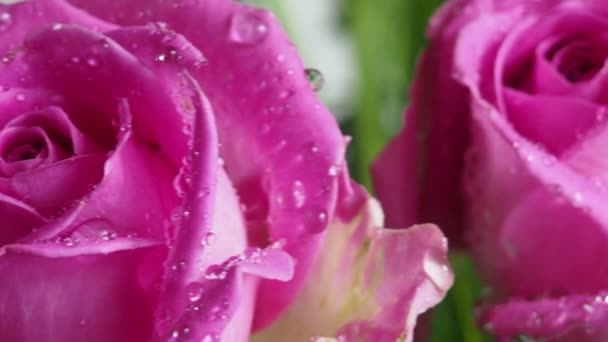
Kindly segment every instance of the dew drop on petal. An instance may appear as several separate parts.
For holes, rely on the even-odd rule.
[[[109,230],[101,230],[99,234],[100,239],[106,241],[108,241],[116,239],[118,237],[117,233],[114,232]]]
[[[7,30],[10,26],[12,22],[12,17],[10,13],[8,12],[4,12],[0,13],[0,32],[3,32]]]
[[[213,342],[217,341],[218,337],[214,334],[212,334],[208,333],[210,334],[205,334],[202,339],[201,342]]]
[[[214,243],[216,239],[216,235],[212,232],[208,232],[210,233],[206,233],[204,237],[203,237],[201,241],[201,245],[205,246],[209,246],[213,244]]]
[[[596,113],[596,121],[598,122],[602,122],[604,121],[606,117],[607,107],[603,106],[600,106]]]
[[[338,175],[339,173],[339,166],[335,165],[332,165],[328,170],[328,175],[334,177]]]
[[[232,17],[229,32],[229,39],[235,43],[246,44],[253,44],[258,43],[265,39],[268,34],[269,28],[265,20],[254,12],[248,11],[246,12],[237,12]]]
[[[307,68],[306,70],[305,68],[305,73],[309,81],[311,86],[314,91],[319,91],[322,89],[325,82],[323,74],[318,70],[313,68]]]
[[[304,191],[304,187],[301,181],[297,180],[293,183],[292,189],[292,193],[294,202],[296,208],[300,208],[304,206],[306,200],[306,196]]]
[[[98,61],[94,58],[88,58],[87,61],[87,65],[89,65],[91,67],[96,67],[98,65]]]
[[[198,301],[201,297],[203,293],[203,289],[202,284],[198,283],[192,283],[187,286],[187,292],[188,298],[190,302],[194,302]]]
[[[427,253],[424,258],[423,264],[424,270],[426,274],[433,283],[440,289],[448,289],[451,283],[451,279],[449,275],[449,269],[447,265],[439,261],[437,257],[431,253]]]

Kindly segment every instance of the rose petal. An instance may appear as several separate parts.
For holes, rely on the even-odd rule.
[[[45,131],[39,127],[29,128],[10,127],[5,129],[0,132],[0,176],[9,177],[21,172],[36,168],[42,165],[54,162],[65,158],[68,154],[51,141]]]
[[[54,102],[55,98],[51,94],[47,88],[47,90],[17,87],[9,88],[3,84],[0,84],[0,127],[4,127],[8,122],[26,113],[37,110],[44,106]]]
[[[513,300],[506,303],[493,305],[485,309],[481,320],[485,327],[498,337],[514,337],[520,335],[525,335],[531,337],[540,337],[544,340],[555,341],[596,341],[605,340],[608,336],[608,330],[606,326],[608,319],[608,304],[605,293],[597,295],[571,295],[566,297],[541,299],[533,301]]]
[[[68,205],[69,201],[77,200],[91,191],[91,186],[97,183],[102,178],[103,166],[106,155],[92,155],[75,157],[55,163],[16,174],[7,181],[10,187],[10,194],[37,208],[42,213],[48,216],[57,215],[58,208]]]
[[[435,226],[423,225],[404,230],[380,229],[382,223],[381,210],[375,201],[369,199],[353,222],[335,222],[329,228],[327,241],[304,288],[292,306],[272,325],[253,336],[252,341],[273,341],[278,340],[307,341],[317,336],[336,336],[338,340],[393,341],[402,338],[411,342],[417,316],[440,301],[453,282],[453,277],[447,265],[446,240]]]
[[[238,201],[229,180],[221,169],[218,173],[217,146],[213,113],[205,97],[196,87],[194,80],[190,79],[194,92],[191,101],[194,111],[192,150],[188,167],[191,177],[191,191],[186,192],[185,202],[172,239],[172,247],[166,264],[157,311],[156,334],[158,339],[179,338],[185,341],[197,341],[203,339],[218,339],[222,335],[236,341],[246,341],[252,321],[257,280],[242,277],[240,272],[236,273],[236,269],[263,276],[269,276],[275,279],[288,280],[292,274],[293,264],[289,256],[279,251],[262,252],[254,250],[235,258],[229,258],[220,265],[209,265],[234,249],[243,250],[246,245],[244,223],[239,215]],[[223,240],[213,241],[217,235]],[[211,227],[211,222],[222,230]],[[200,270],[207,270],[203,275]]]
[[[138,29],[112,32],[119,41],[147,34],[146,39],[137,39],[144,48],[134,50],[138,58],[128,52],[109,38],[89,31],[65,25],[58,30],[45,30],[29,40],[27,54],[16,58],[10,67],[18,72],[20,63],[26,63],[38,81],[59,92],[78,103],[66,111],[85,134],[91,133],[96,140],[106,145],[114,143],[106,137],[114,129],[110,124],[112,117],[108,115],[92,115],[101,122],[91,122],[90,115],[82,116],[85,109],[120,115],[114,103],[128,102],[133,119],[130,127],[119,127],[120,131],[132,129],[139,143],[130,147],[139,150],[138,155],[152,155],[151,164],[177,165],[185,155],[188,134],[182,132],[184,123],[192,113],[192,104],[189,97],[191,92],[181,73],[183,67],[176,63],[159,63],[151,58],[148,46],[166,51],[168,46],[157,44],[163,37],[159,33],[171,34],[158,28]],[[132,210],[117,226],[153,231],[156,237],[162,230],[162,219],[156,219],[155,215],[163,216],[163,210]],[[138,176],[138,181],[156,183],[155,176],[159,179],[170,179],[159,166],[145,167],[140,163],[132,163],[150,176]],[[73,64],[70,56],[82,56],[84,51],[90,51],[97,64],[93,66]],[[161,196],[151,196],[173,208],[178,204],[165,190]],[[152,189],[165,186],[165,184],[139,187],[138,182],[130,182],[133,196],[140,196],[136,191],[143,188]],[[100,87],[104,84],[114,84],[110,91],[101,93],[94,91],[92,87]],[[11,74],[15,82],[33,82],[31,76],[27,76],[25,81]],[[133,201],[116,212],[128,211],[137,201]],[[111,183],[124,176],[123,172],[115,172],[115,180],[106,182]],[[127,219],[135,216],[141,216],[137,225]],[[160,148],[169,155],[170,161],[163,158]],[[61,82],[56,81],[55,72],[61,72]],[[145,67],[156,65],[154,73]],[[56,48],[66,44],[71,50]],[[96,193],[102,193],[102,185]],[[93,124],[96,133],[92,134]],[[156,96],[160,93],[168,96]],[[160,91],[165,86],[166,92]],[[68,40],[69,44],[61,43]]]
[[[116,142],[114,137],[117,127],[112,126],[117,120],[116,103],[126,99],[133,114],[132,125],[143,145],[149,145],[152,150],[162,148],[177,165],[186,154],[186,134],[182,133],[184,125],[180,119],[191,116],[190,107],[183,103],[184,95],[178,92],[183,89],[181,74],[182,66],[171,63],[159,63],[149,59],[147,54],[140,54],[130,45],[123,47],[109,37],[81,28],[64,25],[58,29],[48,28],[26,40],[27,50],[18,54],[0,73],[8,86],[44,87],[59,95],[63,101],[57,105],[65,109],[71,120],[83,133],[105,149],[111,150]],[[171,42],[159,46],[157,41],[165,37],[157,34],[163,32],[149,27],[146,37],[138,36],[141,45],[160,49],[157,53],[166,52]],[[129,35],[119,30],[113,33],[119,40]],[[174,72],[160,72],[168,68]],[[150,62],[155,62],[156,66],[151,68]],[[99,93],[100,88],[108,90]],[[151,50],[143,48],[144,52]]]
[[[61,341],[68,342],[91,341],[144,341],[149,338],[152,327],[153,298],[149,297],[144,288],[144,284],[138,280],[138,267],[155,248],[132,245],[130,249],[111,248],[104,251],[103,245],[85,247],[81,250],[73,250],[78,247],[40,246],[30,246],[25,249],[18,246],[9,248],[6,253],[0,256],[0,271],[4,275],[0,281],[0,307],[5,316],[0,323],[0,335],[4,339],[12,341]],[[60,251],[67,249],[72,251],[67,254]]]
[[[608,283],[608,278],[596,271],[608,242],[608,217],[603,207],[605,196],[592,180],[575,173],[567,164],[561,163],[534,144],[522,138],[508,123],[480,98],[476,98],[473,104],[474,124],[471,158],[465,183],[469,199],[470,235],[471,246],[482,273],[497,291],[529,296],[540,293],[595,292],[602,290]],[[576,228],[577,246],[586,246],[564,259],[563,252],[572,248],[572,230]]]
[[[78,155],[91,154],[102,152],[101,148],[98,146],[80,131],[70,120],[66,113],[60,108],[55,106],[51,106],[38,111],[23,114],[16,117],[5,126],[8,127],[40,127],[44,129],[46,133],[50,136],[51,140],[57,143],[65,149],[69,153]]]
[[[550,152],[557,156],[561,154],[584,136],[597,122],[597,115],[600,111],[600,107],[592,103],[579,98],[536,95],[532,96],[515,90],[505,89],[504,96],[507,111],[510,121],[523,136],[532,141],[540,144]]]
[[[206,280],[188,284],[188,303],[182,315],[173,325],[173,329],[159,340],[165,341],[169,338],[180,338],[184,341],[216,340],[241,341],[248,341],[254,306],[254,295],[259,282],[256,278],[248,277],[245,273],[256,276],[285,281],[290,279],[293,274],[293,261],[288,254],[278,249],[271,249],[262,250],[255,248],[237,256],[230,258],[221,265],[215,265],[207,270]]]
[[[54,0],[42,1],[37,0],[33,1],[25,1],[10,5],[0,4],[0,12],[7,13],[8,23],[2,26],[2,30],[0,33],[0,55],[5,55],[15,49],[20,48],[25,38],[33,32],[37,31],[51,23],[61,22],[78,24],[99,31],[105,31],[113,28],[114,26],[95,17],[89,15],[85,12],[60,0]]]
[[[460,32],[460,40],[456,47],[456,71],[461,82],[467,86],[472,97],[471,108],[473,123],[470,135],[472,138],[464,181],[467,194],[469,241],[485,279],[500,293],[528,295],[569,291],[598,291],[606,285],[606,279],[593,271],[599,254],[606,244],[606,225],[608,217],[600,208],[604,197],[589,180],[576,175],[570,168],[560,163],[552,156],[517,133],[504,116],[504,104],[494,104],[492,93],[500,89],[505,56],[496,55],[501,41],[514,24],[496,25],[500,18],[520,18],[517,11],[493,14],[485,22],[481,19],[473,22]],[[562,258],[563,251],[573,247],[571,236],[574,222],[586,229],[577,230],[577,236],[587,248],[578,250],[575,258]],[[489,79],[496,83],[493,90],[480,82],[480,74],[488,70],[495,70],[495,76]],[[524,28],[530,23],[520,19],[517,23]],[[496,66],[491,64],[496,58]],[[560,264],[554,263],[558,257]]]
[[[195,74],[216,109],[222,147],[221,154],[230,177],[247,207],[262,206],[252,221],[258,222],[268,214],[272,222],[268,230],[271,240],[287,240],[286,250],[299,262],[294,279],[288,283],[265,281],[260,291],[256,327],[264,326],[274,319],[296,293],[319,248],[320,238],[316,233],[324,230],[334,211],[337,184],[333,176],[343,162],[344,144],[335,121],[314,95],[306,77],[300,60],[274,17],[269,13],[225,0],[171,4],[163,1],[103,1],[78,1],[74,2],[92,13],[110,21],[128,25],[159,21],[168,23],[169,27],[184,35],[206,54],[209,64]],[[252,239],[266,243],[267,238],[262,233]],[[275,199],[265,204],[260,204],[260,198]],[[301,235],[310,236],[300,240]],[[244,154],[251,158],[243,159]]]
[[[564,156],[563,160],[567,164],[579,174],[589,178],[594,185],[600,190],[603,191],[608,183],[608,165],[605,153],[608,142],[608,126],[603,122],[603,117],[599,116],[600,122],[592,131],[569,150]],[[602,115],[601,110],[598,115]]]
[[[550,50],[561,41],[569,39],[589,40],[589,44],[607,45],[606,37],[597,34],[607,27],[608,21],[590,8],[581,6],[573,2],[562,2],[544,15],[536,17],[530,15],[515,26],[500,48],[496,61],[496,71],[497,87],[508,85],[535,94],[579,96],[594,101],[604,98],[602,90],[606,81],[606,67],[601,67],[591,80],[583,82],[571,82],[565,79],[556,65],[552,65],[547,60]]]
[[[93,219],[103,218],[105,224],[118,234],[138,234],[142,236],[164,239],[167,217],[176,204],[176,196],[167,180],[172,179],[171,164],[163,157],[136,142],[130,130],[122,131],[120,144],[108,159],[103,155],[74,158],[61,163],[51,165],[48,170],[39,169],[37,174],[28,175],[28,179],[15,179],[14,188],[22,194],[29,194],[32,199],[47,200],[54,204],[59,199],[68,199],[60,196],[77,196],[70,199],[75,200],[88,193],[86,197],[77,202],[69,202],[51,207],[51,215],[58,216],[68,213],[55,224],[44,227],[28,238],[28,242],[49,239],[64,234]],[[53,177],[53,182],[41,186],[39,182],[44,180],[44,176]],[[130,119],[128,108],[124,108],[120,111]],[[66,182],[70,182],[72,191],[65,191]],[[104,172],[93,179],[87,178],[98,172]],[[88,171],[88,177],[83,177],[79,172]],[[146,194],[146,200],[141,200],[142,194]],[[74,172],[74,177],[68,177]]]
[[[31,207],[24,203],[16,199],[0,193],[0,217],[2,217],[4,222],[10,222],[10,225],[3,224],[2,229],[0,229],[0,248],[6,244],[14,242],[19,238],[28,234],[34,229],[42,225],[46,222],[45,218],[38,213]]]

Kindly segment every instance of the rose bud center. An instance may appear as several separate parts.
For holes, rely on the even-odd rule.
[[[602,68],[607,54],[605,50],[601,49],[599,45],[588,41],[577,41],[573,42],[568,42],[564,44],[560,44],[550,51],[546,57],[565,79],[573,83],[586,81],[593,78]]]

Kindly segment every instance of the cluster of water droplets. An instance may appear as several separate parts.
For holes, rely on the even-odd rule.
[[[152,23],[147,26],[155,37],[157,38],[162,46],[155,57],[155,61],[162,63],[172,63],[183,64],[183,66],[197,70],[207,63],[205,57],[194,60],[188,60],[185,55],[187,50],[193,48],[184,41],[177,40],[178,33],[169,28],[169,24],[162,22],[155,22],[157,23]],[[191,57],[193,55],[189,54],[187,55]]]
[[[187,304],[184,313],[185,317],[189,316],[194,318],[194,321],[199,322],[203,321],[208,322],[215,322],[222,321],[227,322],[229,318],[230,301],[227,297],[205,296],[207,289],[204,283],[196,282],[192,282],[186,286]],[[188,325],[183,325],[171,331],[169,340],[175,342],[184,340],[191,334],[191,329]],[[202,338],[202,341],[220,341],[220,335],[214,332],[206,332]]]
[[[210,280],[221,280],[226,278],[231,270],[236,267],[243,264],[261,264],[267,254],[266,250],[256,247],[249,247],[241,254],[230,258],[222,264],[211,265],[205,269],[205,279]],[[280,246],[283,242],[279,242],[276,246]]]
[[[88,232],[85,235],[77,230],[67,235],[62,235],[50,240],[45,241],[45,243],[60,245],[66,247],[74,247],[83,244],[99,244],[121,238],[133,238],[138,237],[138,233],[134,232],[126,234],[121,234],[108,225],[106,228],[98,227],[102,228],[94,233]]]

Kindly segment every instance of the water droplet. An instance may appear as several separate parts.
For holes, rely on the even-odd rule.
[[[339,171],[340,167],[336,165],[332,165],[329,169],[327,174],[333,177],[337,176],[339,173]]]
[[[305,73],[310,83],[313,90],[317,91],[321,90],[325,82],[323,74],[318,70],[313,68],[307,68],[306,70],[305,68]]]
[[[584,200],[584,196],[583,194],[579,192],[575,192],[573,195],[574,205],[577,206],[577,207],[582,205]]]
[[[265,20],[256,13],[252,11],[248,11],[244,12],[237,12],[232,16],[229,34],[229,39],[234,42],[242,44],[253,44],[261,42],[268,34],[269,28]]]
[[[76,242],[70,237],[65,237],[60,240],[60,243],[67,247],[71,247],[76,245]]]
[[[208,187],[204,187],[197,193],[197,197],[199,198],[203,198],[209,196],[210,192],[210,188]]]
[[[56,24],[53,24],[51,28],[55,31],[63,29],[63,24],[59,23],[54,23]]]
[[[437,256],[431,253],[427,253],[424,258],[423,263],[423,267],[425,272],[429,278],[439,289],[443,289],[447,290],[451,284],[451,278],[449,275],[449,269],[447,265],[437,258]]]
[[[319,221],[323,223],[327,221],[327,213],[323,211],[318,214],[318,217]]]
[[[292,193],[294,202],[296,208],[300,208],[304,206],[306,199],[305,190],[303,185],[301,181],[297,180],[293,183],[292,189]]]
[[[556,164],[557,162],[557,158],[552,155],[549,155],[544,158],[543,159],[543,164],[548,167],[550,167]]]
[[[101,239],[101,240],[108,241],[118,238],[116,237],[118,236],[116,232],[105,230],[101,230],[103,231],[100,231],[99,235]]]
[[[175,272],[181,272],[187,265],[187,263],[183,260],[176,263],[171,266],[171,270]]]
[[[184,210],[183,213],[183,217],[188,218],[186,217],[190,217],[190,213],[191,214],[189,210]]]
[[[201,244],[204,246],[208,246],[212,245],[215,241],[216,240],[216,236],[213,232],[209,232],[208,234],[207,232],[203,238],[202,237]]]
[[[98,66],[99,62],[96,59],[92,58],[88,58],[87,61],[87,65],[91,66],[89,67],[94,67]]]
[[[171,335],[172,340],[173,339],[176,339],[180,337],[180,332],[178,330],[174,330]]]
[[[282,63],[286,61],[286,59],[285,55],[281,54],[278,54],[276,57],[277,62]]]
[[[274,241],[269,247],[273,249],[282,249],[287,243],[288,242],[284,239],[279,239],[281,240]]]
[[[606,116],[606,112],[608,111],[607,107],[603,106],[600,106],[596,113],[596,121],[599,122],[603,122]]]
[[[205,334],[202,339],[201,342],[214,342],[218,340],[219,338],[217,334],[213,334],[209,333],[207,334]]]
[[[583,306],[583,310],[588,313],[591,313],[593,311],[593,307],[589,304],[584,304]]]
[[[16,100],[19,101],[24,101],[25,99],[25,94],[21,93],[17,93],[19,94],[16,94]]]
[[[8,63],[12,62],[15,58],[16,57],[16,53],[14,52],[9,52],[1,58],[1,61],[4,63]]]
[[[214,280],[223,279],[227,276],[227,272],[225,268],[221,265],[212,265],[207,268],[207,269],[205,277],[207,279]]]
[[[0,13],[0,31],[4,32],[5,31],[8,29],[12,22],[12,18],[10,13],[8,12],[4,12]]]
[[[194,302],[198,301],[201,297],[203,293],[203,287],[201,283],[199,283],[195,282],[188,285],[186,291],[187,289],[188,300],[189,298],[190,302]]]
[[[285,99],[293,95],[294,93],[294,91],[290,89],[286,89],[281,91],[280,90],[279,97],[281,99]]]
[[[167,56],[163,53],[164,54],[159,54],[155,59],[157,60],[155,61],[163,62],[167,60]]]
[[[192,181],[192,177],[188,172],[188,166],[182,166],[173,181],[173,187],[178,197],[183,198],[187,194],[190,189],[190,185]]]
[[[78,63],[80,62],[80,58],[76,56],[75,56],[70,59],[72,62],[73,63]]]

